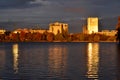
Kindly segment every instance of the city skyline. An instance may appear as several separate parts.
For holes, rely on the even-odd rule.
[[[0,14],[1,12],[0,19],[0,28],[5,28],[12,29],[16,28],[20,25],[26,24],[27,23],[30,25],[39,24],[44,28],[48,28],[48,24],[52,22],[56,22],[56,21],[68,23],[70,27],[70,32],[78,32],[82,31],[83,24],[84,26],[86,22],[85,22],[88,17],[99,17],[101,24],[103,27],[104,29],[106,26],[106,29],[114,29],[116,24],[117,24],[117,19],[120,13],[119,8],[120,7],[119,3],[120,1],[116,0],[112,1],[105,0],[107,1],[102,0],[98,1],[92,0],[88,1],[82,0],[65,0],[67,1],[59,0],[60,1],[56,0],[1,0],[0,3]],[[15,23],[16,26],[5,25],[1,24],[4,22],[11,22]],[[28,25],[27,27],[29,27]]]

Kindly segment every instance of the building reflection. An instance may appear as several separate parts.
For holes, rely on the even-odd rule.
[[[66,66],[67,54],[68,53],[67,50],[68,52],[67,47],[58,45],[54,45],[56,46],[50,46],[49,49],[49,55],[48,53],[49,57],[48,56],[49,60],[48,61],[50,74],[55,75],[61,76],[64,75],[66,68],[65,70]]]
[[[87,50],[88,61],[87,64],[88,71],[87,72],[87,77],[91,79],[95,79],[98,80],[99,75],[98,77],[99,62],[99,43],[88,43]]]
[[[13,55],[13,62],[14,72],[17,73],[18,73],[18,55],[19,57],[18,52],[18,44],[13,44],[13,49],[12,47]]]

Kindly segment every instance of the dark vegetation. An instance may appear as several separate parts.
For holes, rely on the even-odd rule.
[[[0,42],[82,42],[86,41],[93,42],[108,41],[116,41],[116,36],[107,36],[103,34],[94,34],[96,33],[92,34],[87,34],[79,33],[73,34],[63,33],[59,33],[56,35],[55,35],[52,33],[47,32],[41,33],[32,33],[28,32],[28,33],[23,32],[19,33],[15,33],[8,31],[6,31],[5,34],[0,34]]]

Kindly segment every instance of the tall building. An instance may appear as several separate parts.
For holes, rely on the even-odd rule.
[[[87,26],[88,34],[94,33],[98,32],[98,18],[96,17],[89,17],[87,20]]]
[[[68,25],[69,24],[56,22],[54,23],[49,24],[49,32],[51,32],[55,34],[55,35],[59,33],[68,32]]]

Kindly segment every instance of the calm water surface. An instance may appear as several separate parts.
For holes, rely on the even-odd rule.
[[[120,80],[120,46],[116,43],[0,43],[0,80]]]

